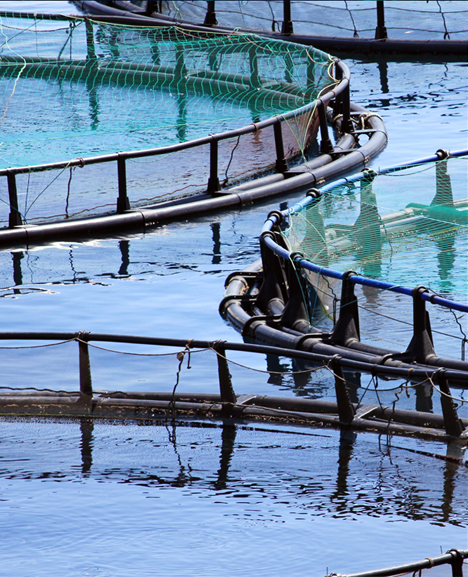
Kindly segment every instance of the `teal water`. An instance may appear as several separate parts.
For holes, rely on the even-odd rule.
[[[3,420],[0,447],[0,575],[197,575],[204,574],[311,575],[368,570],[440,554],[453,547],[467,547],[467,468],[430,455],[467,457],[464,450],[421,441],[364,435],[342,440],[338,432],[243,424],[234,429],[216,423],[171,427],[130,423],[62,423]],[[59,243],[37,249],[0,252],[0,312],[2,330],[82,330],[192,338],[241,340],[240,335],[217,314],[226,276],[259,258],[258,236],[268,211],[300,199],[295,195],[262,205],[159,227],[145,233],[79,243]],[[389,146],[370,164],[383,167],[433,154],[438,148],[458,150],[467,146],[467,66],[451,62],[374,62],[347,60],[352,74],[352,100],[381,114],[389,132]],[[332,398],[334,385],[328,373],[290,374],[291,369],[302,369],[286,360],[239,355],[233,359],[266,374],[231,365],[235,392]],[[57,348],[21,351],[1,350],[2,386],[30,386],[77,389],[77,349],[74,343]],[[173,390],[177,361],[133,358],[92,349],[91,361],[95,388],[133,390]],[[193,357],[193,369],[182,371],[180,390],[215,392],[217,370],[208,351]],[[409,335],[405,328],[377,318],[368,329],[388,347],[406,346]],[[436,352],[460,359],[460,342],[435,333]],[[431,311],[432,327],[450,334],[460,334],[454,319]],[[429,388],[400,395],[398,405],[414,409],[417,403],[431,399]],[[378,382],[384,403],[395,401],[396,381]],[[394,313],[406,319],[412,312],[402,299]],[[362,376],[360,396],[371,379]],[[433,411],[440,412],[439,400],[433,395]],[[457,390],[457,397],[466,400],[466,391]],[[466,316],[459,319],[466,333]]]
[[[292,251],[298,251],[314,262],[341,272],[348,270],[397,285],[411,287],[421,285],[452,300],[465,303],[467,299],[466,282],[468,275],[468,253],[467,182],[468,156],[449,160],[443,171],[446,175],[437,186],[436,163],[423,164],[399,171],[378,175],[369,186],[362,181],[353,184],[331,188],[320,201],[289,217],[289,226],[285,232]],[[438,190],[440,199],[445,191],[455,204],[449,208],[438,209],[433,204]],[[413,208],[416,212],[406,212],[406,224],[399,224],[402,212]],[[317,235],[325,241],[317,243]],[[427,212],[417,212],[419,207]]]
[[[165,29],[135,29],[94,24],[93,43],[88,51],[85,24],[81,21],[35,21],[31,19],[2,17],[0,21],[0,54],[2,65],[0,81],[1,105],[4,111],[1,121],[0,168],[36,165],[123,151],[163,147],[240,127],[301,107],[332,82],[328,70],[331,63],[327,54],[293,44],[269,41],[253,36],[202,39],[180,33],[169,34]],[[253,53],[255,48],[255,66],[261,79],[255,86],[250,83]],[[303,91],[310,87],[307,78],[312,72],[314,79],[313,92],[305,99]],[[297,96],[282,87],[285,79],[299,90]],[[209,79],[218,74],[227,84]],[[314,66],[306,66],[313,58]]]

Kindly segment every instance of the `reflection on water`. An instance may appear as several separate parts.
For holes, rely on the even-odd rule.
[[[134,484],[157,491],[158,485],[189,489],[189,493],[199,499],[216,498],[221,490],[224,499],[237,499],[241,490],[252,504],[259,498],[282,499],[290,510],[305,512],[308,517],[325,516],[354,517],[357,513],[376,517],[385,516],[394,519],[422,519],[468,527],[468,510],[463,505],[468,487],[465,447],[415,441],[391,441],[350,432],[319,431],[274,427],[243,426],[227,421],[220,425],[205,423],[160,425],[147,421],[116,427],[111,424],[83,419],[77,424],[30,423],[26,421],[2,422],[6,437],[1,443],[0,478],[12,480],[46,479],[63,482],[89,478],[100,482]],[[8,502],[8,490],[2,494],[3,502]],[[267,510],[261,514],[268,518]]]

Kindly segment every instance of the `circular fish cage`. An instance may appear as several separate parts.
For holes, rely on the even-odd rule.
[[[111,233],[126,228],[142,229],[169,220],[243,205],[310,186],[364,165],[386,145],[387,135],[381,118],[349,102],[349,71],[341,61],[313,48],[252,35],[192,31],[179,28],[145,28],[95,22],[92,18],[1,12],[2,30],[6,37],[1,56],[1,81],[9,100],[1,126],[4,130],[0,174],[4,229],[0,230],[1,246],[27,246],[53,239]],[[328,123],[338,132],[336,140],[329,134]],[[367,140],[359,147],[360,136]],[[316,138],[320,131],[320,150]]]

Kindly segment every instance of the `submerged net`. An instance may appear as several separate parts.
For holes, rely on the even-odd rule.
[[[3,96],[0,107],[0,171],[0,223],[9,223],[8,189],[5,174],[9,167],[29,167],[25,174],[17,174],[18,208],[22,223],[45,222],[114,211],[118,190],[116,162],[41,172],[38,167],[44,164],[112,153],[160,148],[235,129],[278,115],[291,114],[283,128],[285,155],[290,159],[303,156],[315,137],[314,106],[306,106],[336,84],[333,74],[334,63],[330,56],[320,51],[286,42],[264,39],[253,35],[193,33],[176,28],[146,28],[96,23],[89,19],[39,16],[35,18],[0,12],[0,91]],[[126,173],[127,193],[132,207],[188,196],[206,190],[209,174],[209,144],[200,148],[164,155],[128,160]],[[219,180],[222,187],[274,170],[276,160],[273,130],[271,126],[253,133],[221,141],[219,147]]]
[[[301,211],[289,215],[289,227],[283,233],[291,251],[300,253],[308,260],[316,264],[342,273],[349,270],[368,277],[385,281],[393,285],[411,288],[422,285],[432,292],[461,303],[468,303],[466,284],[468,276],[468,198],[466,177],[468,157],[464,156],[427,164],[416,165],[401,170],[379,174],[369,170],[368,177],[359,181],[333,187]],[[382,339],[382,322],[385,327],[386,339],[390,342],[399,342],[403,349],[411,335],[412,301],[372,287],[356,287],[360,313],[364,317],[361,327]],[[311,325],[328,326],[337,319],[341,291],[341,282],[323,274],[304,270],[303,274],[307,287],[307,299]],[[461,340],[463,359],[468,330],[466,314],[455,315],[451,310],[431,307],[431,326],[441,333],[451,333]],[[459,347],[441,343],[445,356],[458,356]]]
[[[412,167],[394,172],[376,175],[371,171],[367,179],[333,188],[302,211],[289,215],[289,227],[285,232],[292,251],[303,253],[308,260],[341,272],[351,270],[363,275],[410,287],[422,284],[427,287],[459,295],[466,300],[466,280],[468,276],[468,203],[466,175],[468,157],[462,157]]]
[[[222,35],[189,33],[180,29],[138,28],[94,23],[78,19],[60,20],[40,20],[3,17],[0,21],[0,89],[2,94],[0,168],[40,164],[78,157],[164,146],[235,128],[296,109],[311,101],[335,82],[331,75],[332,59],[323,52],[289,43],[262,39],[253,35]],[[295,127],[296,149],[302,150],[306,144],[307,117]]]

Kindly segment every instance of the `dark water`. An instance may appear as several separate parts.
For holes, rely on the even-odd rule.
[[[224,426],[144,426],[133,423],[41,423],[3,420],[0,424],[0,526],[2,530],[0,575],[197,575],[202,574],[325,575],[326,571],[347,572],[370,569],[440,554],[452,547],[467,547],[467,468],[431,455],[465,455],[464,450],[406,439],[388,439],[370,435],[341,439],[339,432],[277,427]],[[226,276],[259,258],[258,235],[269,210],[298,199],[294,196],[263,205],[155,228],[147,233],[81,243],[60,243],[32,250],[0,253],[2,330],[82,330],[192,338],[238,340],[242,337],[217,314]],[[353,100],[383,116],[389,133],[388,148],[370,165],[383,167],[434,154],[438,148],[457,150],[467,146],[467,66],[456,62],[406,62],[350,60]],[[77,349],[74,343],[60,347],[22,351],[0,350],[3,386],[31,386],[72,389],[77,387]],[[176,359],[131,358],[93,349],[91,359],[95,388],[134,390],[171,390],[175,381]],[[309,377],[280,374],[292,367],[290,361],[235,355],[235,361],[270,373],[259,373],[232,366],[235,391],[330,398],[333,385],[328,373],[315,373]],[[194,369],[182,371],[181,390],[214,391],[217,373],[210,352],[194,355]],[[405,329],[378,321],[364,330],[391,347],[409,342]],[[437,335],[436,350],[460,359],[460,342]],[[430,390],[412,390],[399,396],[403,407],[414,408],[419,399],[430,399]],[[458,335],[453,318],[435,316],[433,327]],[[379,388],[393,388],[399,383],[381,382]],[[390,403],[396,398],[392,390],[382,401]],[[363,376],[360,396],[371,379]],[[118,347],[125,351],[149,352],[140,348]],[[466,331],[466,316],[459,320]],[[440,411],[437,397],[433,409]]]

